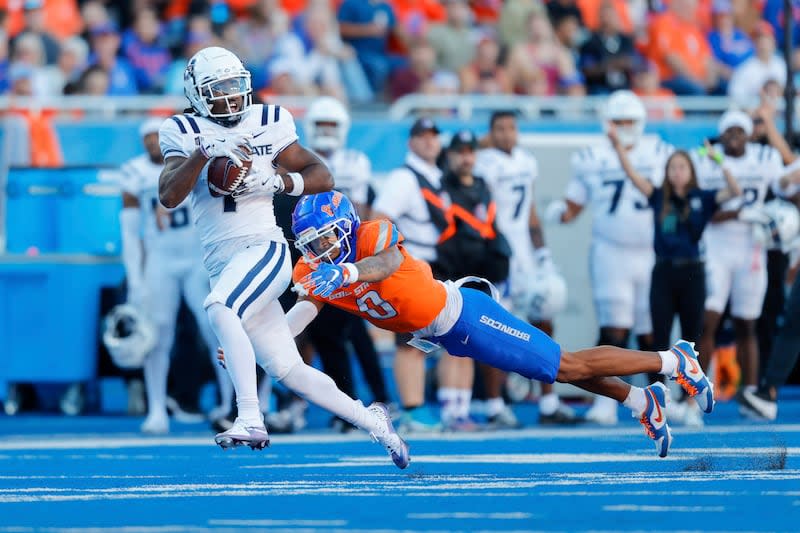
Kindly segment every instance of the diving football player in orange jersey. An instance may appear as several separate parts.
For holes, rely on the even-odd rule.
[[[572,352],[564,350],[552,339],[533,326],[513,316],[491,297],[478,290],[462,287],[458,282],[434,280],[428,264],[409,255],[402,246],[403,237],[389,220],[379,220],[361,223],[351,202],[338,191],[305,196],[296,206],[293,216],[294,245],[304,253],[293,272],[294,290],[300,294],[299,302],[286,314],[292,333],[297,335],[314,319],[323,305],[330,304],[363,317],[377,326],[391,331],[414,333],[413,341],[431,346],[441,345],[452,355],[470,357],[498,368],[548,383],[556,381],[571,383],[586,390],[611,397],[627,406],[643,425],[648,436],[654,440],[659,457],[666,457],[672,437],[666,419],[666,405],[669,397],[663,384],[656,383],[644,389],[632,386],[613,376],[658,372],[678,381],[707,413],[714,407],[713,389],[697,361],[697,355],[691,343],[679,340],[668,352],[646,352],[603,346]]]

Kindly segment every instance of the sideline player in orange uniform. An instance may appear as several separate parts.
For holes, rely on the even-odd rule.
[[[324,304],[330,304],[358,315],[379,327],[396,332],[411,332],[417,344],[431,349],[438,344],[454,355],[469,357],[507,371],[517,372],[526,377],[550,383],[557,381],[571,383],[589,391],[611,397],[627,406],[643,425],[648,436],[654,440],[659,457],[666,457],[672,438],[666,419],[666,406],[669,397],[663,384],[656,383],[644,389],[632,386],[613,376],[658,372],[677,380],[707,413],[714,407],[713,389],[699,365],[692,344],[680,340],[670,350],[656,353],[628,350],[608,345],[574,352],[566,351],[541,331],[507,312],[501,305],[481,291],[463,287],[457,282],[434,280],[428,264],[409,255],[402,246],[403,237],[389,220],[379,220],[361,223],[351,202],[338,191],[305,196],[298,204],[293,215],[293,231],[297,239],[295,245],[304,253],[293,272],[294,290],[301,295],[297,304],[286,314],[291,330],[296,336],[313,320]]]

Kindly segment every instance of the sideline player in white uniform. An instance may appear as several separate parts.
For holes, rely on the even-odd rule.
[[[756,332],[756,322],[760,315],[767,286],[766,249],[754,240],[750,220],[759,221],[758,208],[762,207],[769,187],[777,185],[785,170],[780,153],[774,147],[747,142],[753,130],[752,120],[745,112],[730,109],[719,119],[718,128],[721,145],[714,146],[725,156],[725,163],[740,184],[744,194],[725,203],[705,231],[703,241],[705,248],[708,293],[705,304],[703,331],[700,343],[700,361],[707,365],[714,350],[715,334],[729,298],[735,331],[737,354],[743,373],[743,384],[754,389],[757,385],[759,356]],[[705,189],[720,188],[725,181],[718,165],[709,164],[706,157],[695,161],[699,185]]]
[[[203,303],[209,291],[208,275],[203,267],[199,241],[194,230],[189,201],[184,201],[173,209],[166,209],[158,201],[158,180],[165,163],[159,148],[158,133],[162,120],[153,118],[145,121],[138,130],[147,152],[128,161],[121,166],[123,199],[123,209],[120,217],[122,229],[123,257],[127,274],[129,293],[128,302],[142,311],[156,329],[156,344],[144,360],[144,374],[148,403],[148,414],[141,427],[142,432],[152,434],[165,434],[170,430],[166,404],[169,355],[174,342],[176,318],[182,295],[195,318],[200,332],[215,362],[217,342],[204,311]],[[208,414],[212,421],[229,413],[233,392],[229,376],[215,364],[221,403]]]
[[[336,189],[350,198],[362,219],[367,219],[368,201],[368,192],[372,171],[371,163],[366,154],[358,150],[345,147],[346,140],[350,125],[350,118],[343,104],[334,97],[324,96],[313,100],[304,117],[304,125],[308,145],[318,154],[331,170],[336,180]]]
[[[640,350],[650,350],[652,328],[649,307],[649,296],[654,257],[653,241],[654,237],[653,214],[644,195],[630,183],[612,146],[607,140],[600,144],[579,150],[572,157],[573,176],[567,188],[564,200],[557,201],[548,206],[545,219],[566,223],[575,219],[589,203],[592,207],[592,245],[590,253],[590,271],[595,309],[600,329],[598,343],[627,348],[630,331],[636,333]],[[613,123],[633,165],[641,175],[651,178],[656,187],[661,184],[666,160],[674,148],[660,140],[649,142],[642,140],[645,124],[646,112],[639,98],[629,90],[613,92],[607,101],[603,124],[606,131],[609,123]],[[617,404],[599,397],[586,418],[599,423],[612,425],[617,423]]]
[[[518,145],[518,129],[514,112],[500,111],[492,114],[489,126],[489,137],[492,147],[478,151],[474,174],[485,178],[497,207],[497,227],[508,241],[512,249],[509,277],[509,295],[511,299],[512,311],[524,320],[529,321],[549,335],[553,334],[552,316],[540,316],[531,306],[535,281],[539,277],[550,279],[552,275],[557,276],[549,251],[546,247],[538,215],[534,204],[533,185],[538,176],[538,164],[534,156]],[[487,414],[491,423],[500,427],[519,426],[513,413],[505,406],[501,392],[506,375],[501,371],[484,366],[487,384]],[[542,383],[542,396],[539,403],[541,423],[569,424],[581,421],[570,408],[562,403],[552,389],[552,384]]]
[[[160,201],[166,206],[175,207],[190,195],[205,254],[204,262],[211,278],[212,290],[205,303],[210,323],[227,355],[227,367],[236,390],[238,415],[230,429],[217,435],[215,441],[224,448],[245,444],[259,450],[270,443],[259,406],[256,383],[256,362],[286,387],[368,432],[386,447],[396,465],[404,469],[409,461],[407,444],[396,434],[383,404],[374,404],[368,408],[340,391],[329,376],[303,363],[278,300],[291,280],[291,262],[286,241],[275,219],[272,196],[283,193],[294,195],[331,190],[334,178],[319,158],[298,143],[293,116],[277,105],[252,105],[250,74],[234,54],[221,47],[211,47],[198,51],[189,61],[184,74],[184,89],[192,109],[166,120],[160,130],[161,149],[167,163],[160,179]],[[250,173],[234,193],[216,198],[209,193],[206,174],[209,159],[226,156],[241,166],[242,145],[250,145],[253,163]],[[278,166],[288,173],[276,174]]]

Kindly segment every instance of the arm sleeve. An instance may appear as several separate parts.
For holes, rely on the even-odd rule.
[[[125,268],[128,288],[128,302],[138,307],[142,305],[142,292],[144,288],[143,273],[143,254],[141,236],[141,212],[139,208],[123,208],[120,213],[120,221],[122,248],[122,260]]]
[[[121,164],[119,175],[119,185],[122,192],[134,196],[138,196],[141,191],[141,185],[138,174],[132,160]]]
[[[162,155],[165,159],[172,157],[183,157],[187,159],[196,148],[196,145],[193,134],[189,134],[186,122],[181,116],[175,115],[164,121],[159,130],[159,142]]]
[[[402,242],[403,238],[393,223],[385,219],[377,221],[375,225],[371,225],[368,232],[361,232],[358,237],[366,240],[365,244],[371,255],[375,255]]]

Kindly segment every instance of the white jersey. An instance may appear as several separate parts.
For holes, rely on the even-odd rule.
[[[208,119],[190,114],[175,115],[164,121],[159,132],[161,151],[165,158],[177,156],[188,157],[196,150],[201,137],[218,135],[223,136],[241,132],[251,133],[253,137],[253,169],[274,170],[276,166],[275,159],[281,151],[298,139],[293,117],[289,111],[276,105],[257,105],[250,106],[237,126],[224,127]],[[271,196],[254,194],[234,198],[230,196],[212,197],[207,187],[207,165],[203,169],[191,194],[194,217],[206,255],[207,263],[215,244],[233,239],[262,240],[285,242],[282,230],[277,226]]]
[[[121,175],[120,186],[123,191],[137,198],[140,206],[142,237],[147,254],[164,254],[178,258],[199,256],[199,245],[193,225],[189,200],[187,199],[173,209],[167,209],[160,204],[158,193],[159,177],[164,165],[152,162],[148,155],[143,154],[124,163],[121,167]]]
[[[356,204],[366,205],[368,198],[368,189],[372,171],[371,163],[366,154],[357,150],[344,148],[333,152],[329,158],[320,157],[330,170],[335,180],[335,190],[343,193]]]
[[[624,171],[617,154],[609,142],[579,150],[572,155],[571,161],[573,176],[566,190],[566,198],[582,207],[591,202],[593,217],[593,237],[619,246],[638,247],[652,247],[654,227],[653,214],[645,196],[636,188]],[[660,186],[663,181],[665,163],[674,148],[660,140],[654,142],[643,140],[629,152],[629,159],[638,172],[652,181],[655,186]]]
[[[538,163],[532,154],[520,147],[515,147],[510,154],[494,148],[480,150],[477,154],[474,170],[475,175],[484,178],[490,189],[497,208],[496,224],[499,230],[507,239],[512,248],[513,256],[525,258],[532,250],[529,233],[529,223],[533,193],[533,185],[538,176]]]
[[[779,180],[785,171],[779,152],[771,146],[747,143],[743,157],[725,156],[725,166],[728,167],[742,189],[742,195],[727,201],[721,206],[721,210],[735,210],[741,207],[759,207],[763,206],[769,187]],[[736,220],[707,225],[704,235],[705,240],[723,240],[734,246],[749,247],[752,243],[752,235],[751,224]],[[693,154],[699,186],[704,189],[725,189],[727,185],[721,167],[707,157],[700,158]],[[718,145],[714,147],[719,153],[723,153],[723,147]]]

